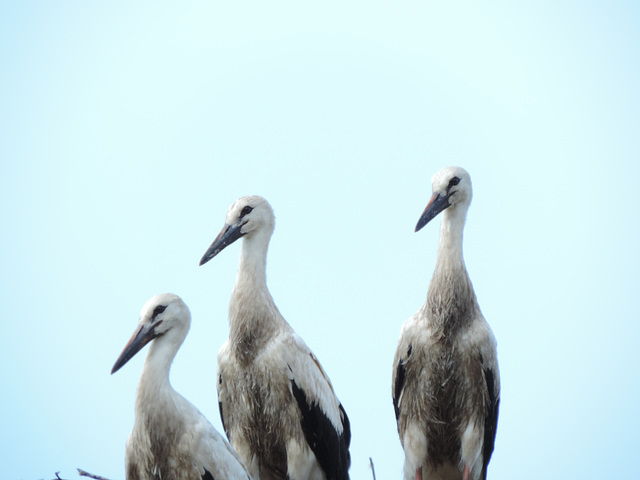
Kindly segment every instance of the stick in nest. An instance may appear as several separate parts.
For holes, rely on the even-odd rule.
[[[82,476],[94,479],[95,480],[110,480],[106,478],[101,476],[92,474],[85,471],[79,468],[77,468],[79,475]]]

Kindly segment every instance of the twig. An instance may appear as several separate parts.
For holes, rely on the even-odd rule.
[[[85,471],[79,468],[77,468],[78,472],[80,476],[88,477],[97,480],[110,480],[106,478],[101,476],[92,474]]]
[[[370,462],[371,470],[372,470],[373,480],[376,480],[376,476],[375,471],[374,464],[371,457],[369,458]]]

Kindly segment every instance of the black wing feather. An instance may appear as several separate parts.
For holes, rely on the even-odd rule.
[[[215,479],[211,473],[205,467],[205,471],[204,475],[201,476],[202,480],[215,480]]]
[[[227,435],[228,440],[231,441],[231,439],[229,435],[229,433],[225,424],[223,410],[223,406],[221,401],[219,401],[219,409],[221,421],[224,430],[226,435]],[[222,383],[222,377],[223,376],[219,375],[218,382],[219,385],[223,384]]]
[[[350,464],[349,447],[351,436],[349,419],[344,409],[340,404],[343,429],[342,434],[338,433],[329,419],[316,402],[310,404],[304,391],[291,379],[292,392],[301,412],[301,426],[308,444],[315,455],[317,460],[325,474],[327,480],[349,480],[348,471]]]
[[[397,366],[395,383],[394,387],[393,398],[393,402],[396,419],[398,421],[400,412],[399,405],[399,399],[401,395],[405,380],[405,366],[406,362],[411,354],[412,350],[412,345],[410,345],[407,352],[407,359],[404,360],[400,359]]]
[[[487,469],[493,451],[497,429],[499,406],[499,398],[496,394],[494,372],[490,369],[484,369],[484,373],[489,396],[489,404],[487,407],[484,428],[483,459],[482,479],[486,479]]]
[[[231,441],[228,430],[227,429],[224,420],[223,410],[223,406],[221,402],[219,402],[219,407],[221,422],[226,435],[227,435],[228,440]]]

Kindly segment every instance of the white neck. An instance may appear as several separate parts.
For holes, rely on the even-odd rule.
[[[443,217],[440,232],[437,260],[437,265],[447,268],[452,269],[464,268],[463,249],[463,232],[466,218],[467,206],[463,205],[455,205],[443,211]]]
[[[279,327],[280,323],[284,322],[271,296],[266,283],[266,256],[271,232],[253,232],[252,236],[247,236],[243,238],[239,267],[229,307],[230,335],[230,341],[237,354],[243,361],[251,361],[262,347]]]
[[[242,243],[239,266],[236,282],[236,289],[239,284],[248,282],[255,288],[262,288],[266,289],[266,259],[270,235],[267,235],[263,232],[254,232],[242,239]]]
[[[462,246],[463,242],[463,232],[467,209],[466,205],[455,205],[444,211],[440,234],[440,238],[435,269],[429,288],[426,302],[424,306],[427,317],[433,326],[446,334],[446,331],[456,329],[469,319],[472,311],[477,308],[475,294],[464,263]]]
[[[173,329],[164,335],[153,340],[149,348],[139,383],[136,404],[136,412],[146,410],[146,405],[154,405],[159,399],[175,394],[170,382],[169,377],[170,368],[174,358],[184,339],[184,334],[182,338],[177,330]]]

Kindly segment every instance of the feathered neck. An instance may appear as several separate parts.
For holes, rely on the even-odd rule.
[[[179,336],[177,331],[171,330],[166,334],[153,340],[150,346],[143,368],[138,387],[136,399],[136,416],[143,415],[150,412],[150,407],[156,405],[160,408],[174,395],[176,394],[170,383],[169,376],[171,366],[176,354],[184,339]]]
[[[424,306],[427,318],[431,325],[445,337],[448,337],[461,327],[470,321],[477,306],[476,297],[463,259],[463,233],[468,205],[454,205],[443,212],[439,243],[435,269],[429,288],[426,302]]]
[[[230,332],[230,343],[235,353],[242,362],[251,362],[284,321],[279,312],[268,289],[266,282],[266,258],[270,235],[261,234],[255,231],[254,234],[243,238],[238,271],[229,308]]]

